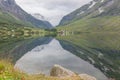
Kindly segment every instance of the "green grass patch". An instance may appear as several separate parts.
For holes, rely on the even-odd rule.
[[[71,22],[71,23],[64,26],[61,26],[57,27],[58,32],[60,30],[64,30],[78,32],[76,31],[81,32],[120,32],[120,21],[119,23],[120,19],[120,16],[103,16],[105,17],[100,17],[90,18],[86,18]]]

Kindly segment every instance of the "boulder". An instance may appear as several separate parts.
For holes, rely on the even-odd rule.
[[[83,80],[98,80],[96,78],[86,74],[79,74],[79,75],[73,72],[72,71],[65,68],[59,65],[54,65],[50,72],[50,76],[62,78],[71,77],[78,76]]]
[[[86,74],[79,74],[80,78],[83,80],[98,80],[96,78]]]
[[[50,74],[50,76],[59,77],[68,77],[76,75],[75,73],[67,69],[66,69],[59,65],[53,65],[55,66],[51,69]]]

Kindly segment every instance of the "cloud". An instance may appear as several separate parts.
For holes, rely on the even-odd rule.
[[[23,9],[27,12],[31,14],[34,13],[39,13],[47,18],[47,20],[51,22],[53,25],[57,25],[62,18],[64,16],[78,8],[87,3],[91,1],[92,0],[16,0],[17,4]]]

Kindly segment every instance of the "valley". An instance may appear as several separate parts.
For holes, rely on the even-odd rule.
[[[50,22],[52,19],[49,20],[44,16],[40,13],[28,13],[21,8],[16,2],[15,0],[0,0],[0,80],[120,80],[120,41],[120,33],[119,35],[120,29],[120,0],[92,0],[79,8],[69,13],[62,18],[60,22],[57,26],[53,26]],[[45,8],[54,10],[53,8],[53,5],[48,8],[48,5],[44,5]],[[57,15],[53,11],[52,17]],[[68,6],[61,3],[58,5]],[[46,14],[50,16],[50,12],[49,15],[45,9]],[[60,8],[54,11],[56,11],[63,8]],[[57,13],[58,14],[62,15],[62,11],[61,13]],[[45,10],[40,10],[43,11]]]

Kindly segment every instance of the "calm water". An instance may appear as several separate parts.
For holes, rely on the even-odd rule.
[[[0,46],[0,58],[8,58],[12,59],[14,64],[15,64],[15,67],[29,74],[36,74],[43,73],[47,75],[49,75],[50,69],[56,64],[60,65],[73,71],[77,73],[85,73],[94,76],[99,80],[108,80],[108,78],[115,78],[116,80],[120,80],[120,76],[119,78],[120,72],[120,38],[118,34],[79,34],[81,35],[65,36],[59,36],[55,38],[49,37],[42,37],[34,39],[12,39],[1,41]]]

